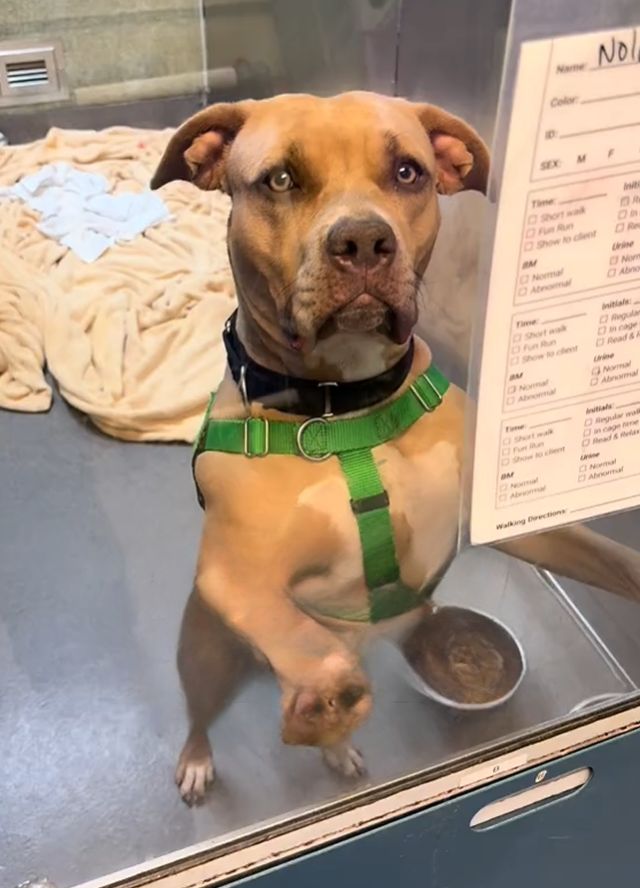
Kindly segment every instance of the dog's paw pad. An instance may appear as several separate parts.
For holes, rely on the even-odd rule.
[[[362,754],[354,748],[347,745],[323,749],[323,752],[326,763],[335,771],[342,776],[350,778],[355,778],[363,776],[366,772],[366,766]]]

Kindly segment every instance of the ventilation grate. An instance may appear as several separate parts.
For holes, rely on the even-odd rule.
[[[13,43],[0,43],[0,106],[59,100],[68,98],[64,77],[62,48],[59,43],[53,41],[45,44]]]
[[[18,89],[26,87],[41,86],[47,86],[49,83],[49,76],[47,66],[45,59],[35,59],[30,61],[12,62],[7,62],[5,66],[7,82],[10,89]]]

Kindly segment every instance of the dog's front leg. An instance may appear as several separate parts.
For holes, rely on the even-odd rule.
[[[196,586],[202,598],[213,610],[221,615],[229,627],[246,641],[267,660],[280,680],[286,684],[297,685],[315,685],[332,677],[337,682],[358,677],[365,681],[357,658],[335,634],[299,609],[289,597],[277,578],[262,573],[247,576],[246,562],[243,569],[238,565],[233,571],[211,565],[197,576]]]
[[[580,525],[576,525],[540,533],[496,544],[496,548],[541,568],[571,579],[612,592],[629,600],[640,601],[640,553]]]
[[[223,565],[210,562],[197,576],[197,588],[204,601],[221,616],[230,628],[268,661],[275,673],[282,690],[282,738],[287,743],[332,748],[344,742],[369,714],[371,703],[369,683],[357,656],[340,637],[300,610],[285,591],[285,582],[278,583],[277,574],[262,570],[254,573],[245,558],[244,564],[232,570]]]

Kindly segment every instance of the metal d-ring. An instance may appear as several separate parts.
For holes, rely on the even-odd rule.
[[[329,419],[334,416],[331,401],[331,388],[339,386],[337,382],[320,382],[317,387],[323,389],[324,395],[324,411],[322,416],[318,417],[312,417],[304,422],[297,431],[296,438],[298,448],[301,455],[310,461],[317,462],[321,462],[327,459],[332,455],[330,451],[325,454],[316,455],[310,454],[304,449],[303,442],[303,436],[308,427],[315,423],[320,423],[324,425],[328,425]]]
[[[330,451],[317,455],[308,453],[305,449],[303,443],[303,438],[304,434],[309,427],[315,423],[326,425],[330,424],[328,418],[324,417],[313,417],[305,421],[299,428],[296,435],[296,441],[300,454],[308,460],[314,462],[321,462],[326,460],[332,455]]]

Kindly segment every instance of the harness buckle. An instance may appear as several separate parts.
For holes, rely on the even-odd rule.
[[[250,458],[264,457],[268,455],[269,451],[269,441],[270,437],[269,420],[259,417],[248,417],[244,423],[244,430],[243,453],[245,457]],[[251,452],[250,447],[250,442],[249,437],[250,429],[249,422],[264,422],[264,435],[265,441],[263,450],[259,452]]]
[[[391,505],[387,490],[384,490],[380,493],[371,495],[357,500],[351,499],[351,507],[353,512],[356,516],[387,508]]]
[[[424,399],[415,383],[409,387],[411,391],[419,402],[426,412],[431,412],[441,405],[443,400],[443,395],[438,390],[428,377],[427,375],[424,375],[420,378],[426,382],[436,397],[436,404],[432,406]]]
[[[310,453],[305,449],[303,441],[305,432],[314,424],[320,424],[324,426],[329,425],[328,417],[313,417],[305,421],[299,428],[296,435],[296,440],[299,452],[306,459],[313,462],[321,462],[326,460],[332,455],[330,451],[324,453],[314,454]]]

